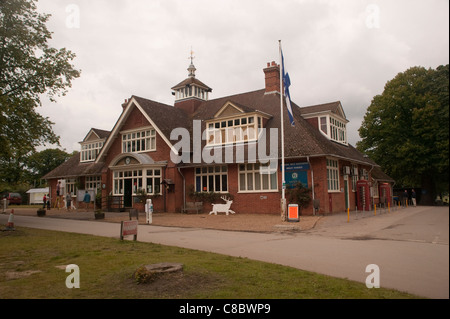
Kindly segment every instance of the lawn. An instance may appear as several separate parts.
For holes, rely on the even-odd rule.
[[[19,299],[46,298],[57,299],[108,299],[115,298],[126,299],[157,298],[170,299],[334,299],[372,298],[376,299],[417,298],[412,295],[388,289],[368,289],[364,284],[273,264],[193,250],[154,244],[62,232],[22,228],[18,228],[12,232],[0,232],[0,299],[8,298]],[[133,278],[134,271],[142,265],[159,263],[168,262],[182,263],[184,267],[182,273],[161,276],[153,282],[139,285]],[[66,287],[66,278],[71,274],[64,271],[69,263],[78,265],[80,273],[80,289],[70,289]]]

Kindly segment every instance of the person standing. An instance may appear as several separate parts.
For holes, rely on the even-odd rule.
[[[56,201],[55,205],[59,210],[59,206],[61,191],[61,181],[58,181],[56,188]]]
[[[69,191],[66,195],[66,208],[68,212],[71,208],[71,200],[72,202],[71,194]]]
[[[51,201],[50,194],[48,194],[46,200],[47,200],[46,205],[47,203],[47,210],[50,210],[51,206]]]
[[[414,189],[412,189],[411,196],[413,206],[416,207],[416,193]]]
[[[407,207],[409,197],[408,192],[405,188],[405,190],[403,194],[403,201],[404,203],[403,202],[404,207]]]
[[[84,204],[85,202],[86,211],[87,213],[89,206],[89,204],[91,200],[91,197],[88,191],[86,190],[83,200]]]
[[[45,209],[47,204],[47,199],[46,194],[44,194],[43,199],[43,209]]]

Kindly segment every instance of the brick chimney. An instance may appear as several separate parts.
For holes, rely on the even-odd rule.
[[[273,61],[267,63],[267,67],[263,70],[265,74],[265,94],[279,93],[280,89],[280,66]]]

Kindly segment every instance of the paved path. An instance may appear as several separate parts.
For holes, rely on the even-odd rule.
[[[396,289],[431,298],[449,298],[449,257],[448,234],[448,208],[416,208],[406,209],[395,214],[388,214],[374,218],[363,218],[347,223],[342,221],[342,216],[327,217],[314,231],[295,233],[257,233],[224,231],[190,228],[166,227],[147,225],[139,225],[138,240],[142,241],[207,251],[233,256],[239,256],[262,261],[280,264],[342,278],[346,278],[364,283],[369,274],[365,272],[367,264],[377,264],[380,269],[381,286]],[[434,241],[383,238],[374,236],[378,233],[389,231],[389,227],[406,222],[411,217],[417,217],[421,214],[432,214],[437,209],[442,216],[447,215],[446,234],[438,235],[445,241]],[[80,233],[119,238],[120,224],[22,216],[15,216],[15,226],[20,226]],[[3,226],[7,221],[7,215],[0,215],[0,222]]]

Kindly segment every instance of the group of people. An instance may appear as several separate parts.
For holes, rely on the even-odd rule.
[[[72,204],[72,196],[71,192],[67,192],[65,196],[65,206],[67,210],[68,211],[73,208],[75,209],[73,205]],[[58,182],[56,189],[56,196],[57,196],[55,205],[59,210],[59,202],[62,197],[61,186],[61,182]],[[86,191],[83,200],[85,207],[86,211],[88,211],[91,200],[91,196],[87,190]],[[50,194],[46,195],[44,195],[43,200],[43,206],[44,210],[47,206],[47,210],[50,210]]]
[[[416,202],[416,193],[414,189],[412,189],[411,192],[411,201],[413,206],[416,207],[417,203]],[[409,194],[407,190],[405,189],[403,196],[404,206],[407,206],[407,204],[409,200]]]

